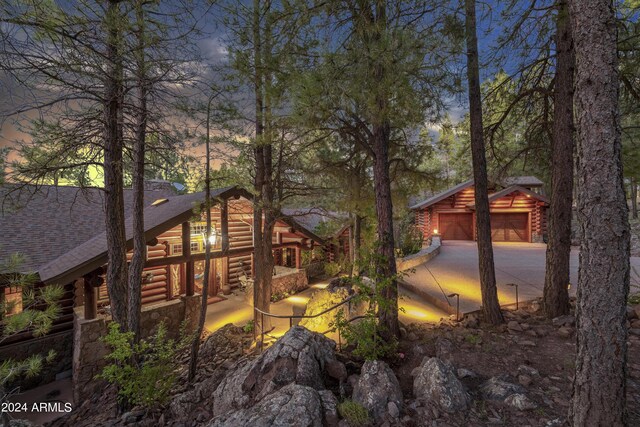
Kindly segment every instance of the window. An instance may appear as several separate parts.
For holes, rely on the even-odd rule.
[[[198,242],[191,242],[190,244],[191,252],[194,253],[199,252],[200,250],[200,243]]]
[[[171,255],[181,255],[182,253],[182,244],[172,244],[171,247]]]
[[[0,313],[0,318],[3,315],[10,315],[18,313],[22,311],[22,287],[11,287],[7,286],[5,287],[0,287],[0,301],[2,301],[4,306],[4,313]]]

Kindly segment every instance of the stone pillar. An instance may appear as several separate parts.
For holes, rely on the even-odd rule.
[[[74,319],[73,353],[72,364],[73,368],[72,381],[74,401],[79,403],[89,396],[100,387],[104,387],[104,382],[94,379],[106,364],[104,358],[108,353],[108,347],[99,339],[107,334],[107,326],[104,318],[85,319],[82,312],[82,307],[75,308]]]
[[[202,296],[198,294],[199,295],[187,296],[181,296],[181,300],[184,305],[184,319],[186,326],[186,333],[191,333],[196,331],[197,329],[200,316],[201,304]]]

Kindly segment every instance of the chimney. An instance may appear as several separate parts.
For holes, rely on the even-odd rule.
[[[175,189],[171,182],[166,180],[158,179],[149,179],[144,181],[144,191],[162,191],[168,195],[176,193]]]

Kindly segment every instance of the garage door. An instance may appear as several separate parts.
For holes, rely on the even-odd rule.
[[[493,213],[491,216],[492,240],[499,242],[528,242],[528,213]]]
[[[443,240],[473,240],[473,224],[472,213],[449,213],[445,214],[441,213],[439,216],[439,220],[440,232]]]

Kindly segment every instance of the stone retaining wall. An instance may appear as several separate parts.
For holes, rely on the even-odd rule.
[[[415,254],[402,258],[396,259],[396,266],[398,272],[403,271],[411,269],[430,260],[439,254],[441,245],[440,243],[440,239],[433,239],[432,244],[428,247],[423,249],[419,252]]]
[[[292,270],[290,273],[274,276],[272,280],[272,295],[284,295],[285,293],[292,294],[296,293],[307,288],[308,284],[307,273],[305,269],[301,269],[297,270]]]
[[[73,350],[72,364],[73,368],[72,378],[74,399],[77,404],[104,384],[94,378],[106,364],[104,357],[108,352],[106,345],[99,340],[107,334],[107,328],[110,318],[102,317],[88,320],[83,317],[83,307],[76,307],[74,315]],[[147,337],[155,333],[159,324],[164,321],[170,338],[178,339],[182,322],[186,321],[186,333],[194,332],[198,322],[201,296],[197,295],[189,297],[183,296],[182,298],[142,307],[140,323],[142,337]]]

